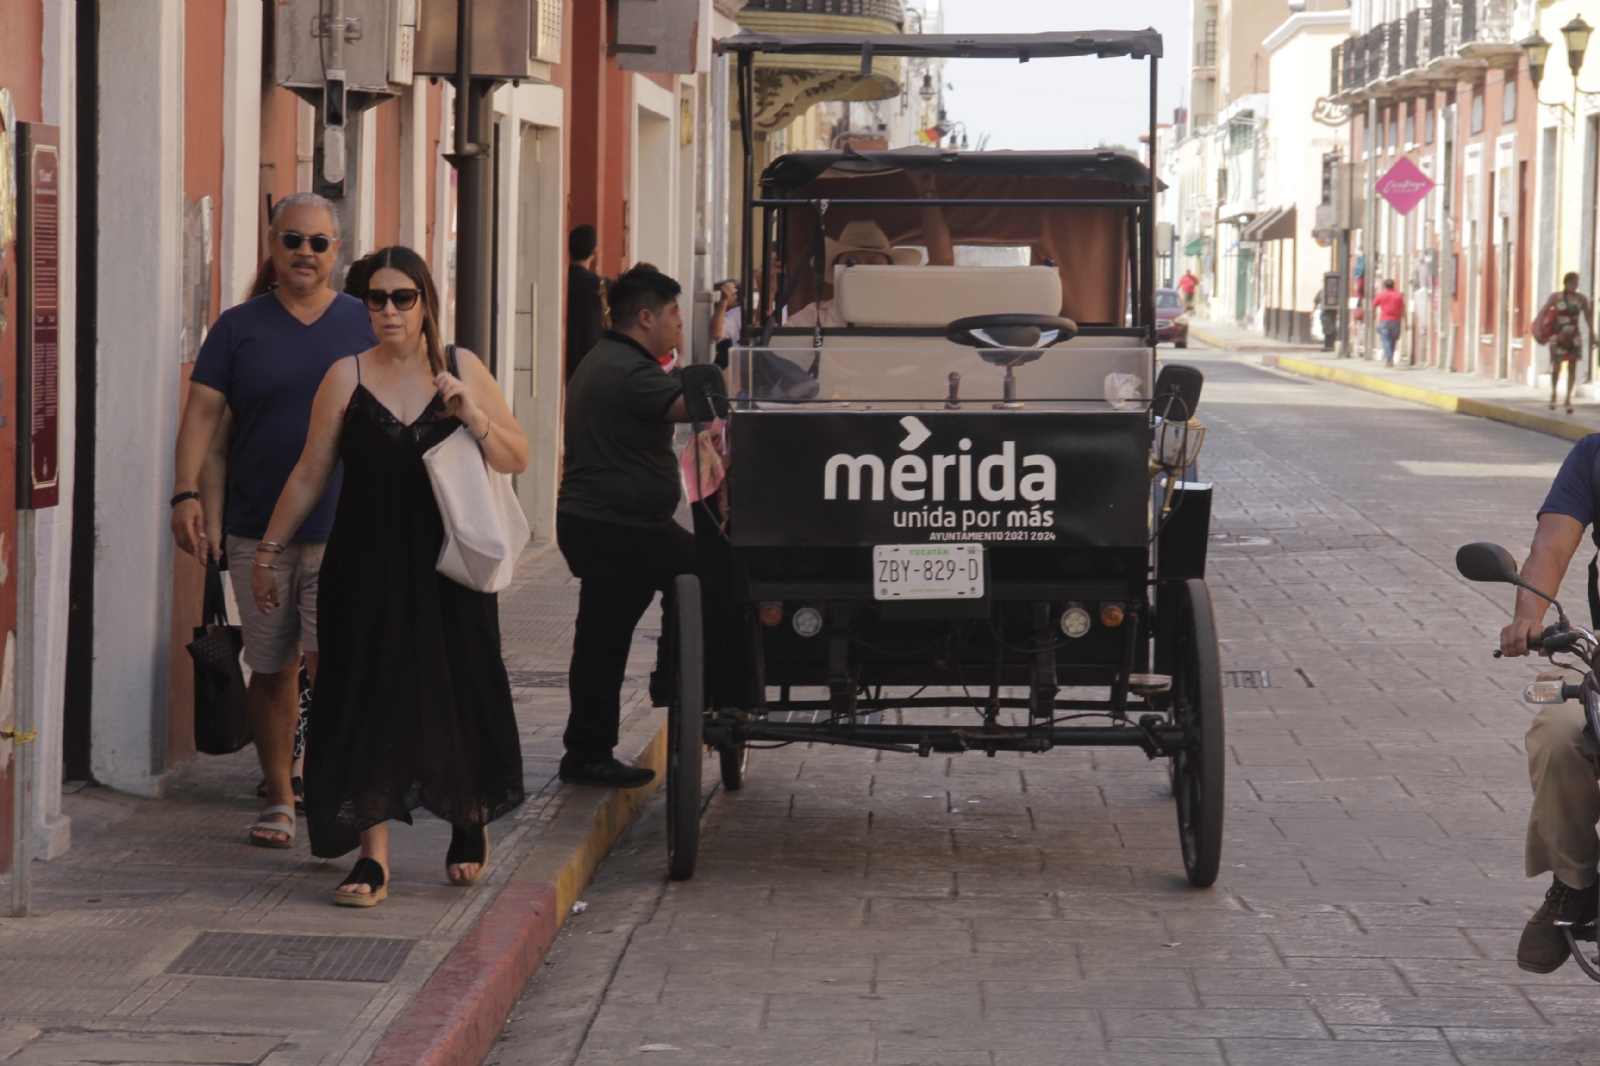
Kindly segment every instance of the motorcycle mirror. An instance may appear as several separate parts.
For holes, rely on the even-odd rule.
[[[1490,542],[1477,542],[1461,546],[1456,555],[1456,565],[1459,573],[1470,581],[1521,584],[1514,559],[1504,547]]]

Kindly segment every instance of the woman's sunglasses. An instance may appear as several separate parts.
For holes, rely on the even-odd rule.
[[[397,311],[406,312],[413,308],[416,304],[420,295],[420,290],[416,288],[406,288],[389,291],[368,288],[363,297],[368,309],[373,312],[381,312],[387,303],[392,302]]]
[[[285,231],[280,234],[281,242],[285,248],[291,251],[299,250],[303,244],[308,242],[313,253],[319,255],[326,253],[330,247],[334,238],[319,234],[309,237],[295,231]]]

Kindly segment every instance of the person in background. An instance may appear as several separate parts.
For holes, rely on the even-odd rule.
[[[1403,328],[1405,313],[1405,301],[1403,295],[1398,292],[1392,279],[1386,279],[1379,294],[1372,301],[1378,316],[1377,330],[1384,347],[1384,365],[1391,368],[1394,364],[1395,348]]]
[[[296,528],[311,513],[341,462],[345,477],[322,568],[321,611],[323,621],[321,667],[313,698],[306,762],[306,809],[313,856],[332,859],[360,847],[360,857],[332,897],[337,906],[373,906],[388,896],[388,821],[411,821],[411,811],[420,806],[452,824],[452,837],[444,862],[449,883],[467,887],[483,877],[489,857],[488,824],[521,804],[525,797],[520,742],[501,647],[497,597],[450,581],[435,568],[446,532],[422,456],[465,426],[492,471],[515,474],[525,470],[529,446],[492,374],[473,353],[439,343],[437,293],[424,259],[397,245],[374,253],[364,301],[378,343],[331,366],[319,388],[303,453],[285,485],[252,559],[252,597],[260,615],[270,618],[283,602],[274,573]]]
[[[1180,279],[1177,286],[1187,310],[1193,311],[1195,302],[1195,295],[1198,284],[1198,279],[1191,270],[1186,270]]]
[[[299,193],[279,200],[272,210],[269,239],[277,288],[223,312],[209,332],[195,364],[176,445],[172,527],[177,546],[203,563],[225,550],[230,578],[241,607],[249,598],[253,544],[264,535],[271,511],[305,442],[315,396],[325,370],[340,359],[376,342],[361,302],[332,290],[328,283],[339,250],[334,205],[313,193]],[[338,472],[276,564],[277,596],[295,607],[269,617],[241,610],[245,662],[253,670],[248,692],[253,735],[266,784],[267,805],[248,833],[249,843],[267,848],[291,848],[296,834],[291,762],[299,710],[298,677],[302,654],[313,679],[316,671],[318,573],[338,494]],[[233,413],[233,440],[226,457],[227,512],[221,523],[202,503],[201,478],[227,411]]]
[[[742,309],[739,296],[739,282],[734,279],[727,279],[716,285],[716,299],[713,305],[709,323],[709,334],[715,354],[714,361],[719,367],[727,369],[731,347],[739,342],[742,328]]]
[[[1325,287],[1318,290],[1314,299],[1314,303],[1319,313],[1320,323],[1323,339],[1323,351],[1334,351],[1338,333],[1339,310],[1336,297],[1331,299]]]
[[[569,235],[568,246],[570,260],[567,282],[566,358],[565,377],[570,380],[584,356],[599,342],[606,327],[607,280],[593,270],[597,260],[597,233],[592,225],[584,224],[574,228]]]
[[[681,476],[673,446],[673,423],[688,421],[682,386],[661,368],[660,358],[682,344],[683,329],[678,282],[643,264],[617,278],[610,290],[613,327],[584,359],[569,384],[566,409],[564,474],[558,494],[557,542],[569,568],[581,582],[569,679],[571,706],[559,771],[563,782],[626,788],[649,784],[654,771],[623,764],[614,757],[620,722],[620,693],[634,629],[658,590],[668,595],[677,576],[695,570],[695,537],[673,518],[680,500]],[[652,677],[652,697],[657,694],[657,677]]]
[[[1579,292],[1580,277],[1575,271],[1564,275],[1562,290],[1550,296],[1536,318],[1542,318],[1553,311],[1553,327],[1549,339],[1551,389],[1550,410],[1556,410],[1557,386],[1563,364],[1567,369],[1567,380],[1565,410],[1570,416],[1574,411],[1572,399],[1579,362],[1584,350],[1580,319],[1588,326],[1591,344],[1595,344],[1592,311],[1588,298]]]

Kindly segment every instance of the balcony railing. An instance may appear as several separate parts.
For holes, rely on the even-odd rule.
[[[1419,5],[1397,20],[1373,25],[1368,31],[1347,37],[1332,53],[1331,83],[1334,95],[1350,102],[1365,90],[1381,87],[1386,94],[1413,81],[1419,86],[1429,80],[1483,70],[1486,59],[1490,65],[1503,66],[1516,56],[1513,21],[1518,0],[1431,0],[1425,6]]]

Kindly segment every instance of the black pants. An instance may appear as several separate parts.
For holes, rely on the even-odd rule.
[[[1323,335],[1323,351],[1333,351],[1337,337],[1339,316],[1337,310],[1325,310],[1320,312],[1321,324]]]
[[[695,570],[695,536],[675,522],[652,528],[623,526],[558,512],[556,540],[569,568],[581,583],[569,680],[571,710],[563,738],[569,763],[579,765],[610,759],[618,740],[621,689],[634,630],[658,590],[665,594],[664,609],[668,607],[675,577]]]

